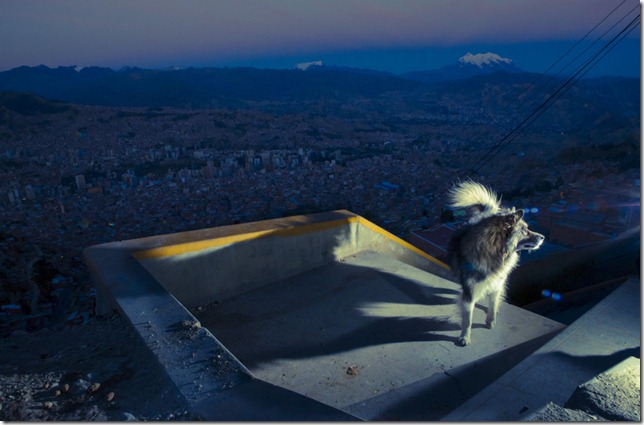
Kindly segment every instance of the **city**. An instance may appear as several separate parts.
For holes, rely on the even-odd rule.
[[[470,104],[456,105],[448,95],[437,101],[434,115],[394,94],[378,99],[360,99],[344,105],[324,99],[308,105],[304,112],[276,113],[258,110],[191,110],[167,108],[115,108],[63,104],[25,97],[26,102],[45,102],[52,110],[27,114],[5,106],[0,117],[0,133],[2,138],[0,194],[2,272],[0,294],[2,334],[60,323],[84,323],[93,313],[94,292],[80,255],[83,248],[95,244],[314,212],[346,209],[361,215],[406,240],[412,231],[442,223],[447,190],[457,181],[473,177],[504,195],[503,201],[536,213],[528,218],[548,234],[559,215],[570,220],[574,210],[583,234],[616,235],[639,224],[639,145],[637,128],[615,128],[589,146],[575,142],[585,131],[568,137],[563,130],[540,122],[501,158],[476,175],[465,172],[487,151],[489,144],[472,142],[509,129],[493,107],[485,111]],[[558,242],[569,247],[593,241],[560,236]],[[313,112],[326,109],[326,115]]]
[[[385,0],[295,2],[290,0],[181,2],[163,0],[124,2],[8,1],[0,8],[0,164],[0,421],[376,420],[397,421],[640,420],[641,333],[641,3],[609,0],[444,2]],[[462,348],[458,334],[468,328],[457,308],[464,292],[449,268],[448,246],[472,211],[450,205],[450,191],[468,179],[485,185],[546,239],[536,250],[520,251],[518,264],[506,279],[500,316],[491,330],[490,303],[475,303],[471,344]]]

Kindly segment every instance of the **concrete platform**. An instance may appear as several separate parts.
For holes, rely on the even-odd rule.
[[[528,419],[545,406],[564,406],[578,386],[592,379],[631,356],[640,357],[641,349],[641,292],[639,278],[631,278],[598,304],[555,337],[478,394],[443,418],[446,421],[515,421]]]
[[[504,371],[524,358],[564,327],[560,324],[507,304],[501,309],[498,326],[491,330],[482,326],[485,320],[483,307],[476,310],[472,346],[460,347],[455,344],[461,326],[450,319],[458,317],[455,301],[458,285],[374,251],[363,251],[327,265],[196,311],[195,315],[257,378],[304,395],[363,419],[374,420],[437,420],[500,376]]]
[[[84,257],[97,286],[97,312],[105,314],[117,309],[131,324],[198,417],[210,421],[305,420],[328,421],[366,419],[393,420],[438,420],[473,396],[562,330],[565,326],[518,308],[503,304],[496,329],[485,329],[483,309],[476,309],[472,346],[458,347],[454,342],[460,328],[452,322],[458,286],[450,280],[446,265],[359,216],[342,210],[326,213],[292,217],[104,244],[84,249]]]

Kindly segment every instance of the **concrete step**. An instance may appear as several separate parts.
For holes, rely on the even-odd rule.
[[[640,357],[640,279],[633,276],[602,301],[535,352],[482,391],[441,419],[447,421],[503,421],[534,420],[535,415],[551,413],[553,421],[567,416],[573,409],[563,410],[559,407],[581,407],[573,400],[572,404],[566,404],[579,385],[594,379],[601,373],[631,357]],[[621,398],[613,386],[608,392],[608,399]],[[587,414],[598,417],[597,411],[591,410]],[[593,385],[584,387],[580,395]],[[586,396],[578,395],[580,403]]]
[[[640,421],[641,415],[640,358],[630,357],[578,387],[563,407],[550,403],[543,408],[525,418],[526,421],[556,421],[563,417],[587,419],[569,419],[573,420],[618,421]]]
[[[321,267],[198,310],[197,318],[259,379],[301,394],[362,419],[375,420],[437,420],[476,394],[565,328],[562,324],[507,304],[501,307],[497,326],[490,330],[485,327],[484,308],[476,308],[471,346],[461,347],[455,344],[460,328],[455,300],[459,292],[457,284],[374,251],[362,251],[329,265]]]

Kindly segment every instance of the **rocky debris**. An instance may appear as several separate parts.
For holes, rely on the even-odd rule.
[[[13,334],[0,340],[0,421],[106,421],[173,420],[180,421],[196,419],[188,410],[187,404],[144,345],[126,322],[118,316],[103,318],[92,318],[87,324],[56,330],[44,329],[38,332]]]
[[[606,420],[617,421],[640,421],[641,400],[640,383],[640,359],[630,357],[616,366],[578,387],[564,407],[582,410],[600,416]]]
[[[353,366],[348,367],[346,371],[346,374],[350,376],[354,376],[358,375],[359,371],[357,366],[355,365],[351,365]]]
[[[554,403],[551,402],[546,405],[524,420],[527,421],[532,421],[563,422],[574,422],[597,421],[605,421],[605,419],[581,411],[562,407]]]

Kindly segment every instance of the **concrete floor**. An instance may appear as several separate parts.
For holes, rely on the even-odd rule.
[[[478,308],[475,313],[471,347],[459,347],[454,343],[460,331],[455,303],[459,285],[372,251],[364,251],[340,261],[258,289],[201,310],[196,316],[257,378],[294,391],[366,420],[438,420],[462,404],[561,331],[566,326],[507,304],[502,305],[496,328],[489,330],[484,325],[484,308]]]

